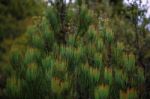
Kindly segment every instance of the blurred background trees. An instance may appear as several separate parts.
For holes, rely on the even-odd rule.
[[[10,45],[13,41],[10,40],[12,40],[18,36],[24,33],[26,29],[26,27],[30,24],[32,24],[32,16],[34,16],[39,15],[43,13],[43,5],[41,0],[36,1],[34,0],[24,0],[26,1],[18,0],[1,0],[0,3],[0,13],[1,11],[0,18],[0,53],[4,53],[7,48],[7,43],[8,45],[8,50]],[[3,42],[5,43],[2,43]]]
[[[43,8],[40,8],[41,5],[39,0],[38,2],[34,0],[24,0],[26,1],[18,0],[1,0],[0,3],[0,13],[1,11],[0,18],[0,40],[2,40],[7,37],[14,37],[22,32],[24,32],[25,31],[25,23],[21,22],[25,19],[31,16],[35,15],[39,15],[41,13],[42,9]],[[22,26],[23,24],[24,26]]]

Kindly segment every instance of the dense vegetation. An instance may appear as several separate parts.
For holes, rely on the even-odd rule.
[[[24,32],[25,31],[25,27],[20,26],[22,25],[26,25],[21,22],[26,18],[33,15],[37,15],[41,13],[38,12],[43,11],[37,7],[39,7],[39,3],[38,3],[34,0],[23,0],[25,1],[21,0],[1,0],[0,3],[0,12],[1,12],[0,16],[0,20],[1,24],[0,25],[0,41],[7,37],[14,37],[20,33],[20,32]],[[39,1],[40,3],[40,0]]]
[[[87,99],[147,99],[150,97],[149,86],[149,61],[150,57],[149,50],[149,31],[144,27],[147,25],[148,21],[143,13],[146,11],[139,9],[136,2],[130,6],[125,6],[122,2],[122,0],[112,0],[108,1],[104,0],[76,0],[74,4],[70,1],[67,5],[63,0],[50,1],[52,6],[48,6],[41,15],[32,17],[33,23],[24,34],[16,38],[7,53],[3,54],[9,56],[9,59],[3,63],[2,72],[0,76],[2,89],[1,87],[0,94],[1,98],[16,99]],[[138,25],[139,20],[138,19],[139,15],[143,20],[142,24]]]

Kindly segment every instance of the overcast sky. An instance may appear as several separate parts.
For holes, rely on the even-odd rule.
[[[148,8],[148,10],[146,14],[147,17],[150,17],[150,0],[141,0],[142,2],[142,6],[139,8]],[[128,3],[133,3],[134,0],[124,0],[124,3],[128,5],[130,4]],[[140,0],[136,0],[137,2],[138,4]]]

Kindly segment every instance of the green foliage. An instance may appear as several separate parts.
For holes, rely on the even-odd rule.
[[[34,35],[32,37],[32,42],[33,46],[35,46],[37,48],[44,48],[44,42],[42,38],[40,37],[42,36]]]
[[[22,93],[22,82],[21,84],[22,81],[15,76],[10,77],[8,80],[7,78],[7,81],[6,90],[7,88],[6,92],[10,94],[7,94],[9,98],[20,98],[20,97]]]
[[[109,86],[107,85],[102,85],[98,86],[95,90],[95,99],[108,99],[109,95]]]
[[[54,62],[51,56],[47,56],[46,58],[42,60],[42,65],[44,70],[46,70],[50,68],[53,68]]]
[[[38,62],[39,58],[40,60],[41,54],[38,50],[34,49],[28,49],[26,53],[25,52],[24,64],[29,64],[33,62]]]
[[[10,58],[11,62],[11,63],[13,66],[15,70],[20,68],[21,62],[22,61],[21,58],[22,58],[20,53],[18,51],[14,51],[16,52],[13,52]]]
[[[116,46],[113,47],[113,58],[115,63],[119,66],[121,66],[122,60],[122,58],[124,47],[123,43],[118,42]]]
[[[42,20],[41,25],[42,35],[44,40],[47,44],[47,49],[51,48],[53,46],[54,40],[55,39],[54,36],[54,32],[52,31],[50,31],[49,27],[49,23],[47,19],[45,18],[43,19]]]
[[[84,84],[89,84],[87,86],[91,85],[91,86],[95,84],[99,81],[100,73],[98,69],[90,67],[90,66],[87,65],[89,64],[84,64],[86,65],[82,65],[81,68],[81,75],[79,75],[84,77],[81,77],[80,81],[81,80],[86,81],[84,82],[82,83]]]
[[[137,77],[138,81],[137,79],[138,84],[142,84],[145,80],[144,72],[142,68],[138,68],[137,73]]]
[[[138,99],[137,92],[136,93],[135,89],[128,89],[127,92],[120,91],[120,99]]]
[[[50,9],[47,9],[46,16],[48,20],[53,31],[56,33],[59,31],[60,27],[59,24],[60,26],[59,19],[59,18],[57,14],[56,9],[52,8],[48,8]]]
[[[81,21],[79,21],[78,34],[79,32],[82,37],[86,31],[87,33],[87,31],[93,20],[92,19],[92,12],[88,10],[86,6],[81,6],[80,14],[79,15],[79,20]]]
[[[108,68],[105,68],[104,72],[104,76],[105,82],[111,85],[112,83],[113,76],[112,75],[112,69]]]
[[[101,29],[97,28],[99,24],[94,23],[92,20],[95,18],[86,7],[82,5],[78,17],[80,21],[77,28],[74,32],[78,34],[65,34],[66,43],[59,43],[57,37],[59,32],[60,26],[58,14],[57,10],[53,7],[48,7],[48,11],[35,22],[37,23],[26,32],[28,32],[29,40],[26,52],[20,54],[16,52],[17,53],[12,54],[11,61],[11,66],[16,65],[22,68],[23,73],[14,69],[12,73],[16,73],[17,77],[13,78],[9,77],[8,81],[12,79],[13,83],[7,82],[7,87],[6,88],[8,96],[17,97],[24,99],[45,99],[50,98],[55,99],[59,99],[63,98],[68,99],[108,99],[112,97],[112,99],[136,99],[140,96],[136,93],[140,91],[140,87],[143,83],[145,79],[143,69],[139,68],[137,64],[137,60],[135,55],[133,53],[131,49],[129,54],[126,50],[125,42],[115,39],[116,35],[111,29],[104,24],[104,25]],[[14,83],[14,89],[11,88]],[[13,90],[15,90],[13,94],[12,93]]]
[[[135,56],[132,54],[128,54],[130,55],[124,55],[123,58],[124,66],[127,72],[132,72],[133,69],[134,71],[135,67]]]
[[[115,81],[117,85],[123,87],[124,88],[126,83],[128,79],[127,80],[127,75],[121,70],[117,70],[116,68],[115,73]]]
[[[102,52],[104,48],[104,43],[102,39],[97,39],[96,43],[96,47],[98,51]]]
[[[24,20],[28,17],[32,16],[33,15],[38,15],[42,12],[43,8],[42,5],[39,5],[40,1],[41,2],[40,0],[38,1],[39,3],[38,3],[34,0],[28,0],[24,1],[16,0],[1,0],[0,3],[0,13],[1,11],[0,19],[1,23],[0,24],[0,39],[2,40],[6,37],[15,37],[19,34],[21,33],[19,32],[24,32],[26,28],[26,26],[24,22],[22,21]],[[21,26],[24,25],[23,27]]]
[[[67,42],[67,45],[72,46],[76,45],[75,42],[76,44],[75,40],[75,36],[73,35],[69,35]]]
[[[103,61],[103,59],[102,54],[96,53],[94,57],[94,65],[98,68],[102,68],[104,66]]]
[[[59,95],[60,94],[69,87],[68,83],[69,84],[67,81],[63,82],[62,82],[58,79],[57,78],[53,78],[52,81],[52,90],[53,92],[58,94]]]
[[[94,28],[90,27],[88,31],[87,32],[87,41],[94,42],[96,39],[96,30],[95,32]]]
[[[37,64],[33,63],[32,63],[28,65],[26,73],[26,80],[32,83],[33,80],[34,82],[37,78],[38,74],[37,68]]]
[[[137,99],[137,94],[135,90],[134,89],[130,89],[127,91],[127,95],[128,99]]]

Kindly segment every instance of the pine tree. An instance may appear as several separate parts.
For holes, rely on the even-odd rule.
[[[28,45],[25,52],[21,52],[18,50],[13,51],[10,60],[12,68],[11,74],[7,80],[6,89],[6,95],[8,98],[21,99],[50,99],[48,98],[57,99],[138,99],[141,90],[140,88],[144,81],[144,74],[143,69],[138,66],[136,57],[133,52],[126,52],[126,45],[122,41],[115,40],[115,36],[112,30],[107,27],[108,21],[98,20],[94,21],[95,17],[92,11],[90,11],[84,3],[77,3],[78,11],[74,10],[67,10],[66,18],[71,18],[66,20],[66,22],[75,22],[70,20],[74,17],[71,12],[72,11],[77,14],[76,29],[71,33],[65,34],[65,43],[60,43],[57,37],[60,32],[60,21],[61,19],[58,15],[58,10],[52,6],[48,8],[44,16],[39,17],[35,24],[27,30],[29,40]]]

